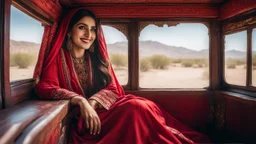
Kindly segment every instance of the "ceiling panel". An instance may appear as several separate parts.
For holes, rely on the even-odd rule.
[[[199,3],[204,4],[209,4],[222,3],[226,0],[60,0],[61,3],[65,5],[76,5],[80,4],[84,5],[89,4],[184,4],[182,3],[186,4],[190,3],[191,4],[197,4]]]

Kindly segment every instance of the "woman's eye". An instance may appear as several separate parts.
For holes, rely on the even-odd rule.
[[[96,29],[94,28],[90,30],[93,32],[96,32]]]
[[[85,28],[85,26],[79,26],[78,28],[82,30],[86,29]]]

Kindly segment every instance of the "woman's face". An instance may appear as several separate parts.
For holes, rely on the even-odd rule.
[[[91,17],[89,16],[85,16],[74,25],[70,33],[72,38],[73,44],[73,49],[80,50],[78,49],[82,50],[81,49],[85,50],[89,49],[91,45],[92,45],[95,40],[96,36],[96,24],[95,20]]]

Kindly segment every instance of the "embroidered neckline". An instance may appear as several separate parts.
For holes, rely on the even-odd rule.
[[[85,61],[85,57],[84,56],[79,58],[74,58],[76,57],[71,56],[74,63],[78,64],[82,64],[87,63]]]

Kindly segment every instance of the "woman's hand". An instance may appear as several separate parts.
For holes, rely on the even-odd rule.
[[[80,96],[76,96],[71,99],[71,104],[79,105],[80,106],[80,110],[81,116],[85,119],[87,127],[88,128],[90,128],[90,134],[94,134],[95,135],[96,133],[99,134],[101,130],[101,123],[99,118],[96,112],[92,106],[90,105],[86,99]]]

